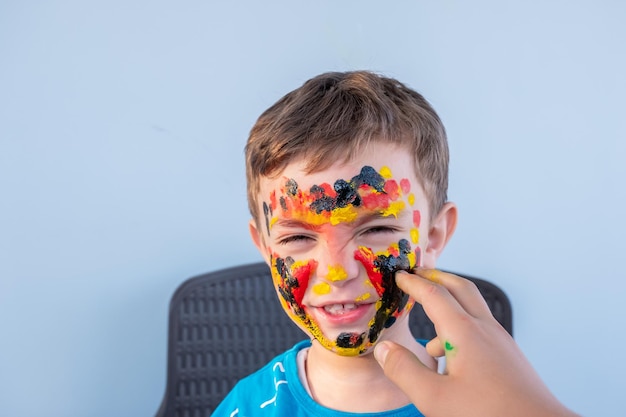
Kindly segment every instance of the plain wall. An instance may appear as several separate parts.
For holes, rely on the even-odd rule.
[[[626,283],[623,265],[626,162],[625,81],[626,3],[618,1],[362,1],[94,1],[57,1],[42,2],[2,1],[0,5],[0,415],[15,417],[151,416],[157,411],[165,386],[168,301],[178,284],[190,276],[260,259],[248,237],[242,148],[255,118],[282,95],[321,71],[371,69],[399,79],[426,95],[447,125],[451,151],[450,198],[460,206],[460,226],[438,266],[489,279],[502,287],[513,301],[516,339],[547,384],[564,403],[584,415],[620,416],[626,367],[618,354],[626,343],[624,328]]]

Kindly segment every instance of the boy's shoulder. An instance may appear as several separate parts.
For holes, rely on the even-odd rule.
[[[298,376],[297,353],[311,345],[309,339],[298,343],[288,350],[277,356],[256,372],[240,380],[233,389],[221,403],[212,415],[216,417],[226,416],[230,417],[259,416],[296,416],[295,410],[300,408],[299,403],[299,389],[304,390]]]
[[[330,417],[354,417],[355,413],[348,413],[332,410],[317,404],[309,395],[306,389],[300,380],[298,368],[298,353],[312,345],[309,340],[300,341],[290,349],[277,356],[256,372],[240,380],[213,413],[212,417],[280,417],[284,416],[297,417],[313,416]],[[374,413],[356,414],[365,417],[424,417],[412,404],[397,410],[380,413]]]

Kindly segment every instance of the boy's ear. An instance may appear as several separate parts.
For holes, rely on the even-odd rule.
[[[262,233],[258,228],[254,219],[249,220],[249,231],[253,242],[268,265],[270,264],[269,256],[265,242],[261,234]]]
[[[440,255],[454,232],[456,227],[458,214],[456,205],[448,201],[442,208],[431,224],[428,234],[428,241],[425,253],[423,265],[428,268],[434,268],[436,260]]]

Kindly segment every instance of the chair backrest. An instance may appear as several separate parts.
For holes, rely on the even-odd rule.
[[[257,370],[277,355],[305,338],[304,333],[287,317],[279,303],[271,280],[270,271],[266,263],[255,263],[212,272],[191,278],[181,284],[174,294],[170,303],[169,320],[167,378],[165,395],[156,417],[208,417],[239,379]],[[481,279],[465,276],[477,285],[497,320],[512,334],[512,315],[510,302],[504,292],[495,285]],[[416,304],[411,312],[410,326],[415,337],[421,339],[430,339],[436,335],[433,326],[420,305]]]

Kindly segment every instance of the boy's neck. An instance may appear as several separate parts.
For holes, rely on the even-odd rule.
[[[306,362],[306,378],[313,397],[318,403],[330,408],[350,412],[376,412],[390,410],[402,407],[410,403],[409,399],[387,378],[372,353],[356,357],[349,357],[341,356],[324,348],[317,341],[313,341]],[[406,347],[419,357],[426,365],[436,369],[436,362],[428,356],[423,346],[414,340],[408,331],[400,332],[402,337],[393,337],[392,340]]]

